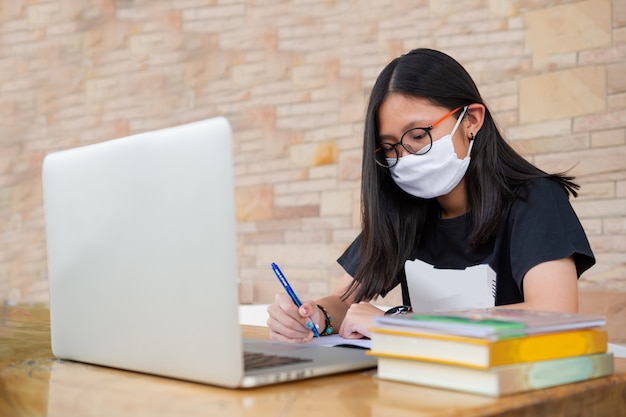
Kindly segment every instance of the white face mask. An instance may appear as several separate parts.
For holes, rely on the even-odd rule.
[[[390,168],[393,180],[404,191],[416,197],[428,199],[446,195],[456,187],[464,176],[470,163],[470,154],[474,141],[471,139],[467,155],[464,159],[459,159],[454,149],[452,139],[467,109],[466,105],[457,121],[451,133],[434,142],[429,152],[423,155],[408,154],[400,158],[395,166]],[[390,160],[390,164],[394,161]]]

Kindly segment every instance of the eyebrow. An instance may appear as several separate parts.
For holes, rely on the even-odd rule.
[[[417,128],[426,128],[431,126],[434,122],[426,123],[422,121],[424,120],[418,119],[419,120],[414,120],[406,124],[403,128],[403,134],[412,129]],[[380,141],[381,140],[394,140],[398,142],[399,138],[392,134],[381,134],[379,133],[378,137]]]

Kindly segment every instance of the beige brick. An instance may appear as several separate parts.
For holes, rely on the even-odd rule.
[[[608,93],[621,93],[626,92],[626,53],[624,53],[621,58],[622,62],[614,64],[612,64],[607,67],[607,71]],[[623,49],[626,51],[626,45]]]
[[[578,63],[579,53],[575,52],[565,52],[563,53],[555,53],[543,58],[542,63],[543,67],[552,71],[569,68],[576,67]]]
[[[353,125],[349,124],[340,124],[314,129],[309,130],[303,133],[303,140],[308,142],[317,141],[324,141],[335,138],[344,137],[349,137],[355,134]]]
[[[269,186],[251,188],[237,189],[235,194],[236,200],[236,217],[238,221],[254,221],[272,218],[273,196],[273,189]]]
[[[283,117],[316,114],[323,114],[330,112],[337,111],[337,103],[329,101],[314,101],[316,102],[300,103],[296,103],[286,106],[278,106],[276,112],[277,117]]]
[[[520,82],[520,123],[529,123],[591,114],[604,111],[606,106],[606,70],[602,67],[583,67],[573,69],[554,72],[546,74],[524,78]]]
[[[626,253],[626,234],[611,236],[613,235],[606,235],[599,239],[591,236],[590,240],[594,252],[605,253]]]
[[[622,109],[626,108],[626,93],[622,93],[618,94],[613,94],[608,96],[608,110]]]
[[[337,178],[337,173],[338,169],[336,164],[331,164],[333,165],[328,165],[316,166],[309,168],[309,178],[313,179],[332,178]]]
[[[237,187],[243,187],[260,186],[268,184],[277,184],[297,180],[306,180],[308,177],[306,170],[296,169],[291,170],[279,171],[265,173],[261,175],[253,175],[241,177],[236,179],[235,183]]]
[[[617,181],[616,186],[616,196],[619,197],[626,197],[626,181]]]
[[[557,137],[532,139],[528,140],[516,140],[514,143],[515,149],[525,155],[532,155],[548,153],[559,153],[565,150],[569,151],[579,149],[585,149],[589,148],[589,138],[587,134],[576,134]]]
[[[82,38],[82,51],[86,57],[91,58],[105,54],[116,49],[126,47],[131,30],[131,26],[127,23],[114,21],[107,24],[97,26],[90,30],[85,32]]]
[[[183,19],[188,20],[202,20],[209,19],[212,21],[218,21],[225,18],[227,19],[236,16],[242,16],[245,14],[246,8],[244,4],[232,4],[228,5],[222,5],[192,8],[183,10],[182,15]]]
[[[327,78],[317,65],[301,65],[299,66],[293,66],[291,70],[291,80],[293,86],[299,89],[310,89],[324,87],[327,83]]]
[[[618,28],[614,27],[613,32],[613,40],[615,44],[625,44],[626,42],[626,27],[624,27]]]
[[[593,132],[591,136],[591,143],[593,147],[617,146],[626,144],[626,129],[614,129],[605,131]]]
[[[64,119],[58,120],[56,125],[59,130],[63,131],[79,131],[90,128],[98,126],[100,122],[98,116],[92,116],[88,115],[74,118]]]
[[[62,4],[51,2],[45,2],[47,3],[31,4],[27,9],[28,23],[35,27],[45,27],[48,23],[59,21],[62,16]]]
[[[286,194],[290,194],[304,192],[323,191],[337,188],[335,179],[320,179],[322,180],[300,181],[293,181],[289,183],[281,184],[277,184],[275,187],[275,191],[277,195]]]
[[[605,218],[603,221],[603,228],[606,233],[616,235],[623,235],[626,239],[626,218],[622,217],[623,218]]]
[[[477,83],[488,82],[498,82],[508,80],[517,76],[515,74],[526,73],[530,70],[530,59],[526,56],[516,56],[514,57],[499,57],[472,62],[468,62],[465,66]],[[449,51],[455,56],[459,51]],[[468,48],[461,48],[466,50]]]
[[[253,303],[268,304],[274,301],[275,295],[282,290],[276,285],[280,285],[276,280],[266,279],[260,279],[257,277],[263,277],[268,275],[267,267],[263,268],[260,267],[249,271],[249,275],[255,277],[253,293],[255,298]],[[293,279],[293,275],[289,275],[290,283],[298,295],[304,299],[308,299],[302,294],[307,294],[303,292],[304,288],[297,279]]]
[[[292,217],[293,218],[277,218],[261,222],[257,222],[256,228],[259,233],[268,233],[266,232],[274,233],[280,231],[285,232],[285,231],[302,229],[302,224],[304,219]],[[254,253],[256,253],[256,248],[252,248]]]
[[[495,98],[491,99],[488,104],[491,110],[497,113],[507,110],[513,110],[511,109],[517,110],[518,106],[519,99],[517,95],[510,95],[506,96],[502,96]]]
[[[611,0],[588,0],[550,7],[546,7],[526,12],[525,17],[527,28],[526,46],[533,54],[533,64],[535,68],[545,68],[546,58],[553,54],[576,51],[609,45],[611,41]]]
[[[606,181],[604,182],[597,182],[580,184],[581,188],[578,195],[577,201],[590,200],[594,201],[600,199],[606,199],[615,197],[615,181]]]
[[[340,244],[344,244],[346,248],[356,238],[358,234],[358,230],[350,229],[343,229],[339,230],[332,230],[332,242]]]
[[[352,190],[343,191],[345,190],[335,190],[333,191],[326,191],[321,193],[320,212],[322,216],[346,215],[352,212]]]
[[[518,82],[514,80],[507,80],[494,83],[486,83],[480,86],[480,90],[483,97],[490,100],[497,97],[517,95],[518,91]]]
[[[330,126],[339,122],[339,118],[338,114],[330,112],[332,113],[328,113],[313,115],[304,115],[288,117],[281,117],[276,122],[276,127],[280,129],[298,131],[314,128],[318,128],[321,126]]]
[[[317,205],[308,206],[288,207],[274,207],[273,212],[273,218],[284,219],[294,218],[298,219],[312,217],[318,217],[320,214],[319,206]]]
[[[336,163],[337,157],[337,147],[335,142],[319,142],[315,143],[310,143],[293,145],[290,149],[290,160],[293,165],[298,166],[316,166]]]
[[[584,280],[580,281],[585,287],[591,287],[608,289],[619,290],[624,288],[623,278],[626,274],[626,263],[624,260],[623,253],[608,253],[595,251],[597,262],[591,270],[584,274]],[[592,249],[595,249],[592,241]]]
[[[626,126],[626,109],[617,109],[614,111],[607,112],[591,116],[581,117],[574,119],[573,131],[578,132],[609,129],[618,128]]]
[[[274,172],[285,172],[284,177],[284,181],[295,178],[297,171],[288,169],[291,168],[288,160],[284,159],[276,160],[265,160],[263,159],[259,160],[258,153],[254,152],[252,155],[253,158],[257,156],[254,160],[250,161],[246,160],[241,160],[237,162],[245,162],[246,173],[253,174],[266,174]]]
[[[626,216],[626,198],[620,198],[620,199],[593,201],[573,201],[572,205],[579,217],[584,218],[598,218],[607,217]],[[598,241],[602,241],[604,239],[595,239]]]
[[[331,233],[327,230],[321,230],[316,232],[302,231],[287,231],[284,235],[284,239],[286,243],[293,243],[297,244],[301,243],[308,244],[322,243],[326,243],[330,242],[330,237]]]
[[[519,0],[488,0],[488,9],[490,14],[497,16],[515,16],[519,14],[520,3]]]
[[[599,180],[604,177],[601,175],[606,175],[610,178],[622,178],[625,176],[624,169],[624,161],[626,161],[626,146],[610,147],[610,152],[606,152],[604,149],[600,148],[578,151],[566,151],[556,154],[537,155],[535,158],[536,164],[545,169],[553,171],[563,171],[571,168],[574,175],[588,179],[595,178]]]
[[[363,128],[359,122],[358,126],[355,130],[356,134],[337,139],[338,149],[343,152],[361,151],[363,146]]]
[[[614,27],[621,27],[626,26],[626,3],[620,0],[612,2],[613,10],[613,23]]]
[[[274,205],[277,207],[288,207],[307,206],[311,206],[320,205],[321,197],[321,193],[299,193],[295,194],[291,194],[275,196],[274,199]]]
[[[336,258],[341,254],[340,248],[335,245],[330,244],[290,244],[288,245],[258,245],[257,250],[257,266],[261,267],[269,264],[274,261],[279,262],[285,273],[288,274],[289,268],[294,266],[302,268],[305,267],[317,268],[334,263]],[[280,253],[280,260],[276,258]]]
[[[581,65],[587,65],[611,63],[623,61],[626,57],[626,45],[618,45],[608,48],[594,49],[587,51],[583,51],[579,53],[579,58],[578,63]]]
[[[338,178],[340,181],[355,180],[360,180],[361,175],[361,171],[362,151],[358,149],[341,152],[339,159]]]
[[[602,219],[589,219],[581,218],[580,220],[583,227],[585,231],[588,236],[601,235],[603,231],[603,223]]]
[[[501,111],[494,115],[493,116],[499,129],[502,133],[502,129],[506,129],[512,126],[517,126],[519,123],[519,114],[516,108],[514,111]]]
[[[353,224],[349,218],[345,216],[333,216],[335,217],[314,218],[302,219],[301,226],[303,230],[311,230],[329,229],[333,230],[340,229],[348,229],[353,228]]]
[[[506,129],[506,137],[510,140],[516,141],[519,140],[534,139],[548,137],[560,136],[571,133],[571,120],[567,119],[557,120],[528,124],[524,124]]]
[[[245,246],[254,246],[260,244],[270,244],[276,242],[280,242],[285,240],[285,234],[289,232],[289,230],[277,229],[273,229],[275,230],[252,233],[248,233],[242,234],[239,240],[240,245]]]

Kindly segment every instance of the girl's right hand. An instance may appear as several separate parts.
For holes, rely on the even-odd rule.
[[[267,307],[267,311],[269,315],[267,322],[270,332],[270,340],[294,343],[304,343],[310,341],[314,336],[313,332],[307,325],[308,322],[310,326],[320,322],[320,312],[314,300],[304,302],[300,308],[295,305],[287,293],[280,293],[275,296],[274,303]]]

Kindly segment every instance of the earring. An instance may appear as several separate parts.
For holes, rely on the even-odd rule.
[[[470,132],[470,140],[474,140],[474,133],[472,132]]]

